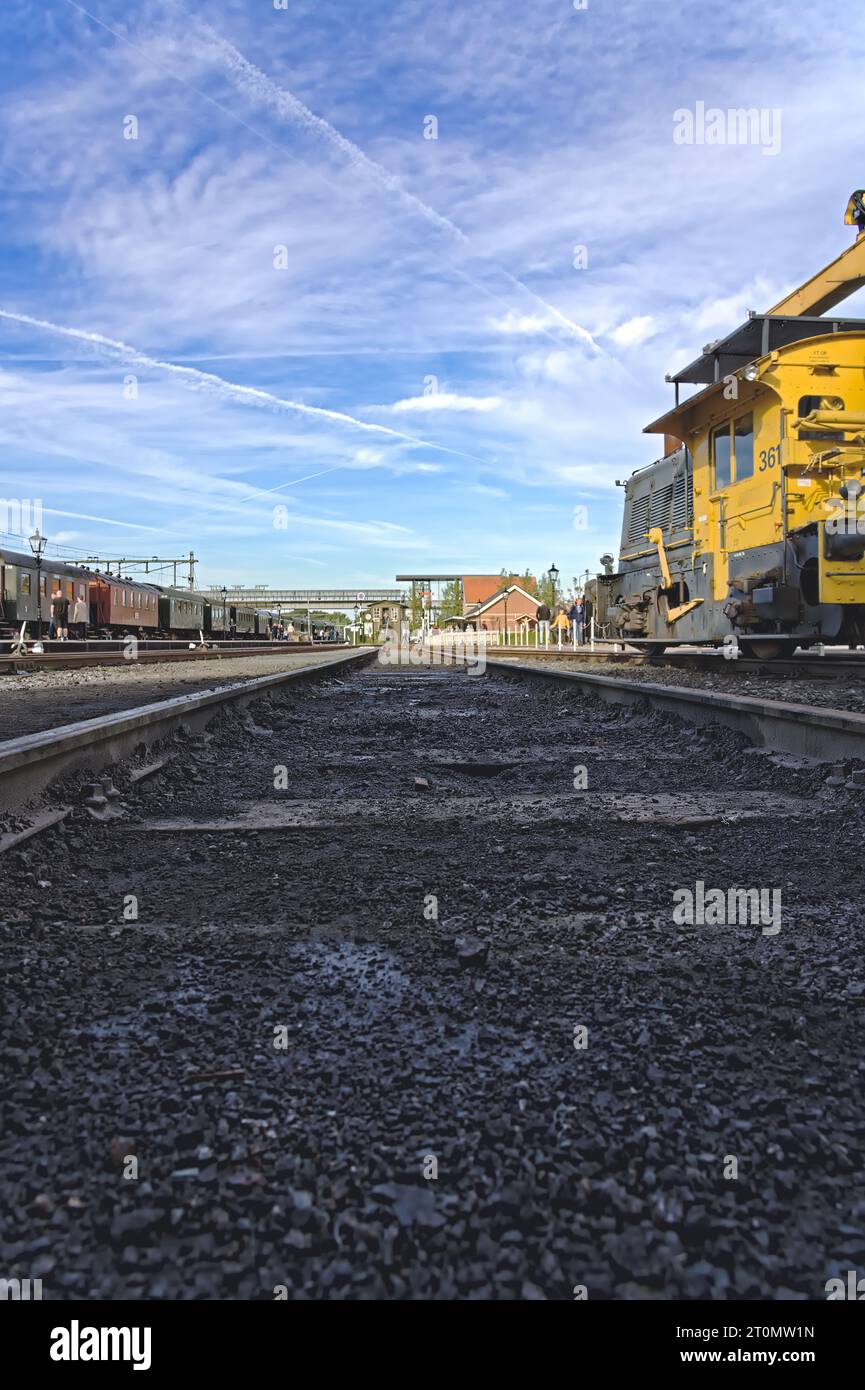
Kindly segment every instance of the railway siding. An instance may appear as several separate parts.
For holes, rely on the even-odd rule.
[[[590,691],[609,703],[628,705],[638,701],[696,723],[715,722],[742,733],[756,746],[824,762],[865,758],[865,713],[822,705],[819,709],[811,705],[736,693],[728,689],[709,689],[691,673],[679,673],[679,683],[667,683],[666,671],[644,680],[646,667],[614,677],[538,663],[528,666],[516,661],[488,661],[488,668],[518,679],[568,685]],[[824,703],[827,698],[825,687],[819,687]]]
[[[220,708],[230,705],[241,708],[289,684],[348,670],[371,659],[368,650],[293,665],[290,669],[125,710],[104,714],[92,719],[44,730],[0,743],[0,812],[33,800],[54,782],[84,768],[95,772],[131,756],[137,749],[148,748],[181,728],[193,732],[205,728]]]

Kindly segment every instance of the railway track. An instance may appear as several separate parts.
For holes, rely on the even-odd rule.
[[[17,674],[49,670],[75,670],[98,666],[123,668],[133,661],[140,665],[232,658],[271,656],[277,657],[288,653],[308,653],[312,651],[338,651],[347,649],[346,644],[324,643],[224,643],[210,642],[205,646],[199,644],[170,642],[141,642],[135,644],[133,656],[125,643],[112,641],[101,643],[92,642],[53,644],[42,653],[13,654],[9,642],[0,646],[0,675]]]
[[[730,691],[618,678],[595,672],[505,661],[490,661],[487,666],[494,671],[537,684],[544,683],[586,691],[610,703],[627,706],[640,703],[698,724],[710,721],[738,731],[759,748],[825,761],[865,758],[865,713],[785,700],[744,695]]]
[[[0,1027],[13,1074],[0,1148],[5,1210],[0,1260],[9,1275],[42,1277],[45,1298],[135,1298],[414,1297],[589,1298],[822,1298],[826,1278],[862,1263],[861,1059],[853,1046],[864,990],[861,909],[849,866],[861,853],[862,801],[813,763],[753,748],[740,733],[711,723],[697,729],[643,703],[612,707],[575,682],[514,678],[513,670],[384,669],[378,663],[260,689],[241,715],[225,700],[206,730],[171,733],[159,772],[136,782],[134,762],[117,766],[111,819],[75,801],[66,820],[2,856],[2,966],[11,1005]],[[674,896],[697,882],[779,893],[764,921],[695,926],[673,918]],[[814,874],[818,818],[832,826],[832,843]],[[51,791],[55,802],[79,789],[80,769]]]
[[[604,669],[649,667],[722,673],[726,676],[764,677],[767,681],[783,676],[813,679],[844,679],[865,680],[865,653],[858,654],[834,652],[816,656],[805,653],[789,658],[765,661],[742,657],[727,660],[717,652],[670,650],[666,653],[650,655],[639,651],[589,650],[585,648],[542,649],[492,648],[492,659],[548,664],[580,664],[589,668]]]

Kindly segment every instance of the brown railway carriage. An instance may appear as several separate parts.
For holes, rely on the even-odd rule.
[[[97,573],[90,586],[90,625],[97,630],[130,629],[150,631],[155,634],[159,627],[159,590],[153,586],[135,583],[127,579],[121,579]]]
[[[44,558],[39,576],[39,599],[37,607],[37,568],[33,555],[0,549],[0,623],[12,628],[25,622],[34,627],[41,611],[42,625],[46,630],[52,618],[52,595],[58,588],[69,603],[68,624],[74,636],[83,619],[74,617],[77,605],[84,604],[87,612],[86,625],[88,630],[114,635],[132,630],[156,633],[159,627],[158,590],[153,586],[115,578],[81,566],[71,565],[50,556]]]

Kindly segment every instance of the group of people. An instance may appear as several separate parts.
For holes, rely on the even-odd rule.
[[[267,630],[269,640],[274,641],[282,641],[295,642],[299,640],[293,623],[290,619],[287,624],[281,619],[272,622],[268,621]]]
[[[588,605],[581,595],[576,595],[569,604],[563,603],[556,604],[553,611],[547,603],[542,603],[536,612],[538,644],[549,645],[551,637],[560,645],[569,641],[577,646],[584,642],[588,617],[587,609]]]
[[[70,625],[76,638],[85,639],[89,618],[89,610],[87,600],[79,597],[70,602],[69,598],[65,595],[58,581],[51,595],[51,614],[48,633],[48,640],[69,641]]]

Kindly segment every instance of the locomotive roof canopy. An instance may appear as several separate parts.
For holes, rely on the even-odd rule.
[[[668,376],[666,380],[678,384],[707,384],[716,382],[772,351],[798,341],[830,333],[865,331],[865,319],[808,316],[755,314],[726,337],[708,345],[697,359],[677,373]]]

